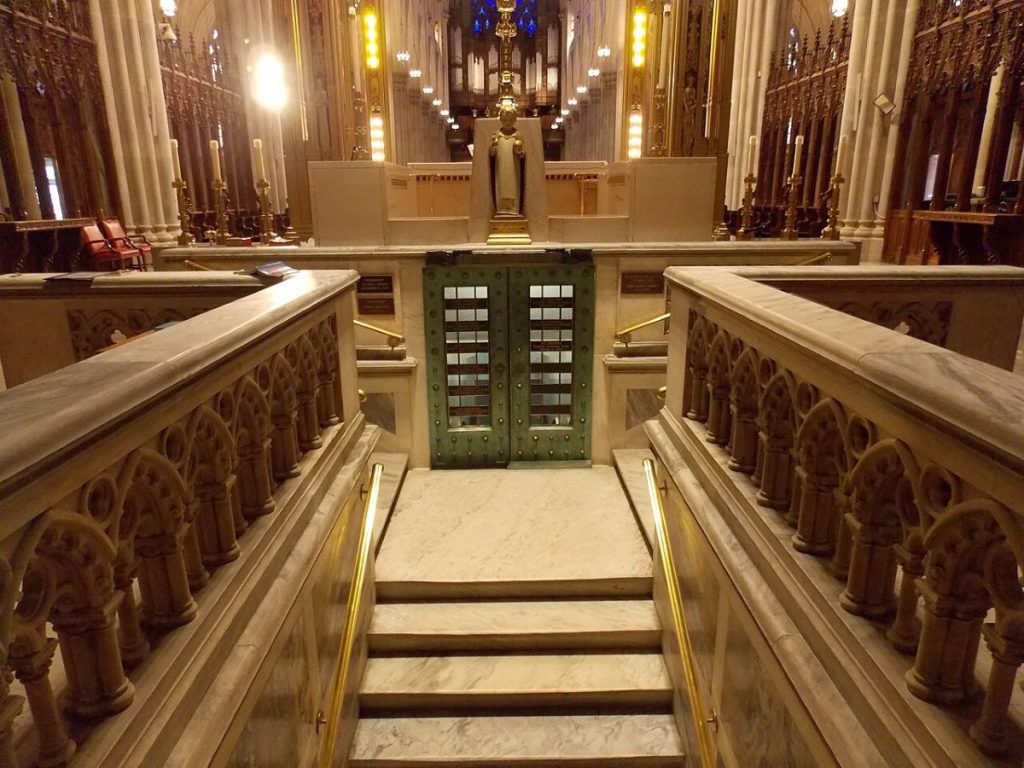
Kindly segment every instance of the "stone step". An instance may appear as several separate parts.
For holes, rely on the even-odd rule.
[[[467,599],[559,599],[652,597],[653,577],[644,575],[594,579],[531,579],[491,581],[474,580],[454,581],[379,579],[376,583],[377,601],[382,602],[393,602],[415,600],[437,601]]]
[[[681,767],[687,765],[673,716],[658,714],[629,715],[576,715],[554,716],[372,718],[361,719],[357,728],[349,765],[353,768],[402,768],[406,766],[471,765],[475,768],[527,768],[533,766],[586,766],[590,768],[621,768],[665,766]]]
[[[647,711],[670,711],[672,698],[672,688],[661,653],[610,654],[592,654],[455,656],[447,655],[370,658],[365,669],[359,699],[361,712],[436,710],[471,712],[482,709],[526,710],[530,708],[559,709],[571,707],[593,713],[602,710],[632,708]]]
[[[579,600],[575,601],[532,601],[413,603],[378,604],[375,608],[369,632],[370,653],[492,650],[660,650],[662,630],[653,603],[648,600]]]

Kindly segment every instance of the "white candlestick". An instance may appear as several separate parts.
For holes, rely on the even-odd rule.
[[[220,147],[219,142],[215,140],[211,140],[210,143],[211,163],[214,183],[222,180],[221,171],[221,167],[219,153]]]
[[[799,175],[803,145],[804,143],[804,136],[798,135],[795,140],[795,146],[793,160],[793,176]]]
[[[182,179],[182,174],[179,153],[179,145],[177,139],[170,139],[170,146],[175,180],[177,181]]]
[[[266,180],[266,172],[261,138],[252,140],[255,153],[257,169],[257,173],[259,180],[264,181]]]
[[[746,175],[751,176],[755,174],[757,153],[758,149],[758,137],[753,135],[749,137],[747,160]]]
[[[844,165],[849,136],[847,135],[842,135],[839,140],[837,152],[835,174],[837,175],[841,174]]]

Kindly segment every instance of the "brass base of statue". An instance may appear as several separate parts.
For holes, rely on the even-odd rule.
[[[510,217],[492,218],[490,222],[490,234],[487,241],[487,245],[530,245],[532,240],[529,234],[529,223],[527,218],[521,217]]]

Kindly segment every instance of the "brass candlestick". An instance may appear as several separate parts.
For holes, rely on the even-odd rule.
[[[828,211],[828,223],[826,228],[822,232],[821,238],[831,240],[840,240],[840,235],[838,224],[838,219],[840,203],[841,186],[845,182],[845,178],[838,172],[831,178],[831,185],[828,192],[828,198],[829,202]]]
[[[752,217],[754,201],[754,191],[757,179],[755,175],[751,173],[746,176],[744,180],[745,186],[745,191],[741,216],[741,225],[737,235],[737,240],[746,241],[754,240],[754,233],[752,225]]]
[[[226,245],[228,240],[231,236],[228,226],[228,216],[226,202],[226,198],[228,186],[226,182],[222,179],[217,179],[212,182],[211,187],[213,192],[215,216],[217,227],[213,234],[215,244],[220,245]]]
[[[185,180],[178,178],[172,184],[177,194],[178,214],[181,232],[178,238],[178,244],[185,247],[193,245],[195,239],[191,232],[192,202],[187,183]]]
[[[802,177],[794,173],[789,179],[786,213],[786,225],[781,234],[781,239],[788,240],[794,240],[798,239],[798,233],[796,228],[797,212],[797,202],[803,181]]]
[[[273,215],[270,204],[269,192],[271,185],[266,179],[260,179],[256,184],[258,192],[260,211],[260,242],[264,245],[269,245],[272,241],[275,235],[273,228]]]

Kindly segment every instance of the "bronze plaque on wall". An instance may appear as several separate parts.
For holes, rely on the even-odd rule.
[[[395,304],[394,297],[390,296],[361,296],[357,295],[357,310],[359,315],[395,315]]]
[[[357,284],[357,293],[364,294],[393,294],[393,275],[365,275],[360,278]]]
[[[662,294],[664,290],[664,275],[659,272],[624,272],[621,276],[621,294]]]

